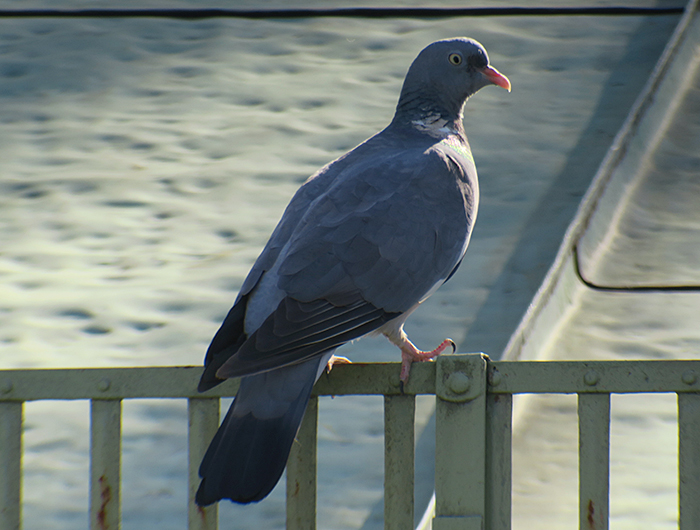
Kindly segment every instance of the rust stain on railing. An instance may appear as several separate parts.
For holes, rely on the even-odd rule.
[[[593,500],[589,500],[587,506],[587,517],[588,525],[589,529],[594,530],[596,529],[596,525],[594,516],[595,512],[595,508]]]
[[[97,521],[100,529],[108,530],[107,515],[107,509],[112,498],[112,490],[106,478],[103,474],[99,479],[101,502],[100,508],[97,514]]]

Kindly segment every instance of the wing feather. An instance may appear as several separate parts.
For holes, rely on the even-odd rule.
[[[231,356],[217,371],[216,376],[221,379],[246,375],[262,372],[283,366],[301,362],[375,330],[399,314],[388,313],[365,302],[357,302],[349,306],[337,307],[327,302],[325,306],[318,301],[306,303],[287,297],[280,303],[278,307],[238,350],[235,355]],[[292,330],[292,319],[297,324]]]

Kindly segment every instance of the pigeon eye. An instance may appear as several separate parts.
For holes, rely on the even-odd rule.
[[[449,59],[450,63],[456,66],[461,64],[462,62],[462,56],[457,53],[453,53],[448,56],[448,61]]]

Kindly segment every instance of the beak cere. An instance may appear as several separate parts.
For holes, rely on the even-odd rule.
[[[511,90],[511,84],[508,78],[499,72],[494,68],[490,66],[487,66],[480,71],[488,81],[493,84],[503,88],[510,92]]]

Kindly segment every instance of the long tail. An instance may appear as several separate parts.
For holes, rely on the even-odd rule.
[[[287,461],[289,452],[301,422],[314,384],[330,354],[324,355],[299,364],[287,366],[267,372],[244,377],[237,395],[206,453],[199,470],[202,480],[195,498],[197,505],[205,506],[226,498],[239,503],[257,502],[266,497],[279,481]]]

